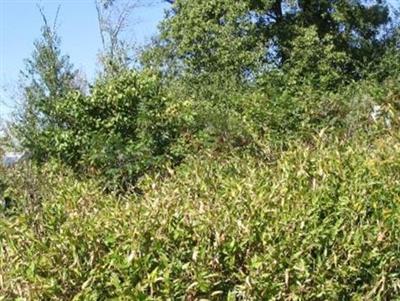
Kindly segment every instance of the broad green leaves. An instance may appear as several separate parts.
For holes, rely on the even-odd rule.
[[[306,31],[313,30],[320,41],[330,41],[330,53],[346,55],[346,63],[340,60],[335,63],[344,75],[355,79],[360,77],[357,68],[363,69],[367,63],[377,62],[393,36],[392,32],[384,27],[390,25],[389,10],[385,1],[373,1],[367,5],[362,1],[333,1],[329,0],[317,1],[243,1],[223,0],[217,1],[203,0],[199,1],[177,0],[167,18],[161,24],[161,32],[157,42],[144,56],[145,63],[165,72],[168,76],[182,78],[189,77],[191,81],[199,81],[207,84],[208,77],[217,78],[222,82],[224,77],[234,77],[242,81],[250,81],[261,74],[268,73],[274,68],[289,67],[285,64],[299,46],[297,42]],[[322,64],[316,70],[325,68],[326,60],[323,56],[316,58],[314,65]],[[303,50],[311,51],[316,49],[306,44]]]
[[[136,178],[153,165],[165,155],[169,144],[173,138],[169,131],[169,121],[164,112],[166,105],[167,99],[162,96],[157,78],[151,75],[141,74],[132,71],[128,71],[115,77],[101,80],[94,86],[89,96],[74,93],[59,101],[56,111],[59,119],[63,121],[64,126],[55,130],[53,138],[61,142],[55,145],[52,155],[61,159],[67,164],[77,169],[92,170],[95,174],[104,176],[111,186],[117,186],[126,187],[130,184],[134,184]]]

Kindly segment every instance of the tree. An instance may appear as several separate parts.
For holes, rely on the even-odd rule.
[[[252,21],[251,16],[247,14],[250,10],[249,4],[245,1],[222,0],[220,1],[176,1],[173,7],[172,15],[162,22],[160,36],[151,58],[153,65],[159,65],[176,70],[181,67],[180,72],[197,76],[221,71],[240,76],[255,66],[255,62],[261,57],[263,42],[257,37],[256,26]]]
[[[133,62],[132,47],[131,43],[126,40],[123,36],[130,24],[130,17],[135,9],[142,6],[149,6],[155,4],[156,1],[144,0],[94,0],[97,13],[98,22],[102,45],[102,50],[100,54],[100,61],[102,65],[102,72],[106,75],[116,75],[120,72],[129,68]]]
[[[128,68],[132,60],[129,53],[131,46],[128,42],[123,39],[122,35],[126,29],[129,23],[129,17],[132,12],[139,4],[137,1],[119,1],[115,4],[113,0],[95,0],[95,4],[97,13],[99,27],[102,45],[103,48],[100,54],[100,60],[103,69],[102,72],[107,75],[115,75],[119,72]]]
[[[209,74],[217,70],[247,79],[261,70],[269,70],[271,66],[282,67],[290,57],[294,41],[303,31],[298,29],[313,27],[321,40],[328,36],[333,42],[334,51],[345,53],[350,58],[352,65],[343,66],[343,72],[352,73],[356,77],[355,71],[357,66],[378,60],[390,37],[381,34],[385,25],[389,24],[390,19],[388,6],[385,1],[378,0],[365,2],[360,0],[266,0],[245,0],[241,1],[227,0],[214,1],[206,0],[193,1],[185,0],[175,0],[168,17],[161,25],[161,33],[153,49],[145,57],[146,64],[161,65],[163,71],[167,70],[172,74]]]
[[[60,46],[61,41],[56,31],[58,11],[52,25],[50,25],[47,18],[44,13],[43,9],[38,7],[43,20],[43,25],[41,29],[41,38],[34,42],[34,50],[31,57],[25,61],[25,70],[21,71],[22,79],[21,83],[22,97],[22,111],[17,117],[15,126],[16,134],[21,144],[21,146],[31,151],[34,159],[42,160],[45,159],[45,151],[51,138],[47,136],[48,130],[55,127],[62,127],[63,125],[57,117],[55,107],[59,99],[63,97],[73,90],[77,89],[78,85],[75,79],[77,72],[73,67],[69,60],[69,56],[62,54]]]

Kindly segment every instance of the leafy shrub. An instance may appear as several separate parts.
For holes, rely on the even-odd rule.
[[[399,94],[400,78],[396,76],[386,78],[383,82],[373,79],[350,83],[332,91],[321,89],[308,85],[303,85],[297,88],[282,88],[274,81],[270,83],[266,82],[260,93],[256,92],[247,98],[252,105],[243,105],[245,118],[251,120],[252,126],[267,137],[270,143],[279,144],[289,142],[294,139],[306,140],[322,131],[329,132],[337,136],[347,137],[357,133],[374,133],[392,127],[398,126]],[[381,109],[381,116],[376,121],[372,116],[375,107]]]
[[[103,177],[107,186],[125,188],[135,182],[137,178],[147,170],[155,166],[168,155],[168,149],[175,136],[174,124],[165,111],[167,107],[168,101],[161,93],[161,87],[155,75],[128,71],[114,77],[99,80],[93,88],[90,95],[86,96],[78,91],[70,93],[55,104],[54,114],[59,124],[47,128],[40,137],[45,141],[47,158],[52,159],[57,159],[78,171],[92,173]]]

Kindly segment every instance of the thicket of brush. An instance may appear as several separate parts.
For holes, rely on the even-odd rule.
[[[362,1],[309,1],[317,5],[307,6],[308,1],[289,1],[299,5],[283,14],[277,7],[283,1],[198,1],[176,0],[169,16],[161,23],[159,39],[141,54],[141,67],[134,70],[113,61],[87,92],[75,86],[73,69],[60,53],[58,38],[46,24],[28,68],[28,82],[23,91],[25,106],[10,129],[21,146],[30,152],[31,160],[0,172],[0,300],[361,300],[395,300],[400,298],[400,126],[400,55],[395,23],[389,29],[389,12],[382,2],[368,6]],[[119,1],[105,1],[107,9]],[[279,24],[272,21],[271,17],[280,18]]]
[[[188,156],[177,168],[165,167],[166,172],[144,176],[137,185],[143,193],[118,195],[105,192],[103,187],[97,180],[78,180],[69,169],[51,164],[40,168],[27,164],[7,173],[8,195],[15,203],[1,213],[0,289],[3,300],[96,300],[103,299],[134,300],[201,300],[293,300],[394,299],[400,295],[400,240],[398,226],[400,219],[400,152],[398,102],[400,98],[399,81],[391,80],[382,85],[366,85],[357,93],[351,93],[352,103],[368,102],[381,105],[382,113],[375,120],[370,115],[371,106],[365,106],[365,110],[342,112],[341,118],[342,130],[325,127],[303,139],[291,138],[277,145],[263,139],[254,148],[240,149],[231,146],[207,148]]]

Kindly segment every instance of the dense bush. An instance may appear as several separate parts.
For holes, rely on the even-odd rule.
[[[398,202],[400,174],[397,151],[400,147],[398,134],[400,93],[398,79],[393,78],[382,85],[369,82],[337,94],[327,94],[340,110],[322,119],[319,127],[305,110],[299,116],[304,119],[297,128],[282,128],[283,133],[269,136],[269,132],[279,130],[267,122],[274,116],[256,115],[265,104],[253,102],[231,120],[219,120],[228,124],[249,120],[247,132],[257,146],[258,153],[230,141],[214,141],[207,145],[206,140],[221,134],[202,124],[202,114],[190,115],[197,107],[192,103],[170,105],[168,111],[172,117],[178,111],[192,117],[182,122],[193,135],[180,145],[200,146],[194,154],[187,153],[184,162],[174,169],[164,166],[168,172],[155,172],[141,177],[138,185],[143,195],[131,194],[117,195],[104,192],[104,184],[95,180],[79,181],[67,167],[51,164],[41,168],[27,164],[2,175],[8,186],[7,194],[14,202],[1,212],[0,259],[0,294],[6,300],[20,297],[28,299],[71,300],[126,299],[159,300],[172,299],[251,300],[270,299],[279,300],[394,299],[399,297],[399,240],[397,226],[400,218]],[[288,119],[293,112],[288,106],[274,109],[282,114],[282,120]],[[229,103],[232,110],[242,106],[242,99]],[[232,136],[244,133],[232,127],[226,129]],[[260,125],[265,125],[264,136],[257,134]],[[321,102],[319,110],[327,112],[327,103]],[[196,132],[191,130],[201,124],[204,130]],[[178,141],[171,149],[180,150]],[[379,113],[373,110],[379,105]]]
[[[347,141],[322,134],[316,137],[312,145],[294,141],[286,151],[274,153],[269,159],[261,160],[242,153],[206,153],[189,158],[166,178],[157,176],[143,178],[141,184],[144,193],[143,197],[104,195],[96,182],[78,182],[65,169],[63,174],[47,169],[42,170],[43,184],[37,183],[35,193],[29,193],[30,186],[18,188],[20,201],[33,195],[42,201],[30,210],[22,208],[15,214],[1,220],[0,249],[0,292],[4,300],[20,297],[35,300],[88,300],[111,299],[163,300],[170,299],[252,300],[269,299],[281,300],[394,299],[399,296],[399,247],[398,224],[400,220],[398,203],[400,174],[397,151],[400,147],[397,130],[383,134],[378,132],[367,140],[363,136]]]
[[[43,147],[42,155],[38,160],[56,159],[80,172],[87,172],[102,176],[106,180],[106,184],[115,188],[124,187],[135,182],[138,177],[151,168],[168,158],[168,150],[177,133],[174,127],[178,126],[178,122],[174,120],[175,115],[167,113],[168,99],[162,95],[160,86],[156,76],[149,74],[128,71],[111,78],[105,78],[98,81],[92,89],[91,93],[87,96],[78,91],[71,92],[64,97],[57,100],[51,113],[58,121],[56,125],[49,126],[40,133]]]
[[[8,169],[0,168],[0,300],[400,300],[400,202],[399,130],[400,126],[400,67],[398,38],[394,32],[381,28],[390,24],[389,12],[384,0],[369,6],[360,1],[197,1],[177,0],[161,27],[161,34],[154,45],[143,53],[142,64],[135,70],[119,69],[99,77],[87,93],[74,84],[74,73],[67,57],[61,55],[58,37],[46,26],[28,67],[31,83],[24,87],[26,105],[14,129],[19,145],[31,151],[32,161]],[[118,1],[106,1],[104,10]],[[53,58],[48,67],[46,57]]]

